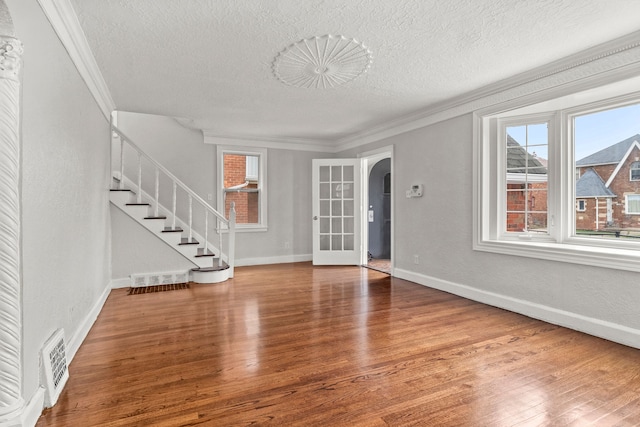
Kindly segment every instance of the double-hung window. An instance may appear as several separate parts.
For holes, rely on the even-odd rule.
[[[474,249],[478,250],[639,271],[640,262],[640,93],[627,93],[632,85],[620,83],[604,90],[600,88],[551,100],[544,100],[521,107],[514,104],[510,110],[501,106],[499,112],[481,111],[476,113],[476,142],[474,150],[475,173],[474,202],[476,216],[474,224]]]
[[[267,157],[267,149],[228,147],[218,146],[217,150],[218,190],[218,210],[228,218],[231,204],[235,205],[237,231],[264,231],[267,227],[266,167]]]

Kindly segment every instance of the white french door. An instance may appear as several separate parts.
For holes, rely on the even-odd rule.
[[[361,265],[361,222],[360,199],[361,184],[360,167],[361,159],[314,159],[312,163],[313,233],[313,265]]]

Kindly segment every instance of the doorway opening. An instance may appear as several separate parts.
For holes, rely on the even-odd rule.
[[[366,218],[363,222],[363,241],[366,257],[363,261],[363,266],[386,273],[392,274],[392,190],[392,159],[390,147],[378,152],[363,155],[365,166],[362,173],[367,175],[363,179],[364,188],[362,193],[363,203]]]

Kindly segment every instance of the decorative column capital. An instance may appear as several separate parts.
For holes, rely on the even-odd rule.
[[[24,51],[22,44],[18,39],[12,37],[0,35],[0,78],[6,79],[10,79],[15,81],[19,81],[19,77],[21,64],[21,58]]]

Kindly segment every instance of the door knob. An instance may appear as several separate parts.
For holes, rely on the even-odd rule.
[[[318,216],[314,216],[313,219],[314,220],[318,220]]]

